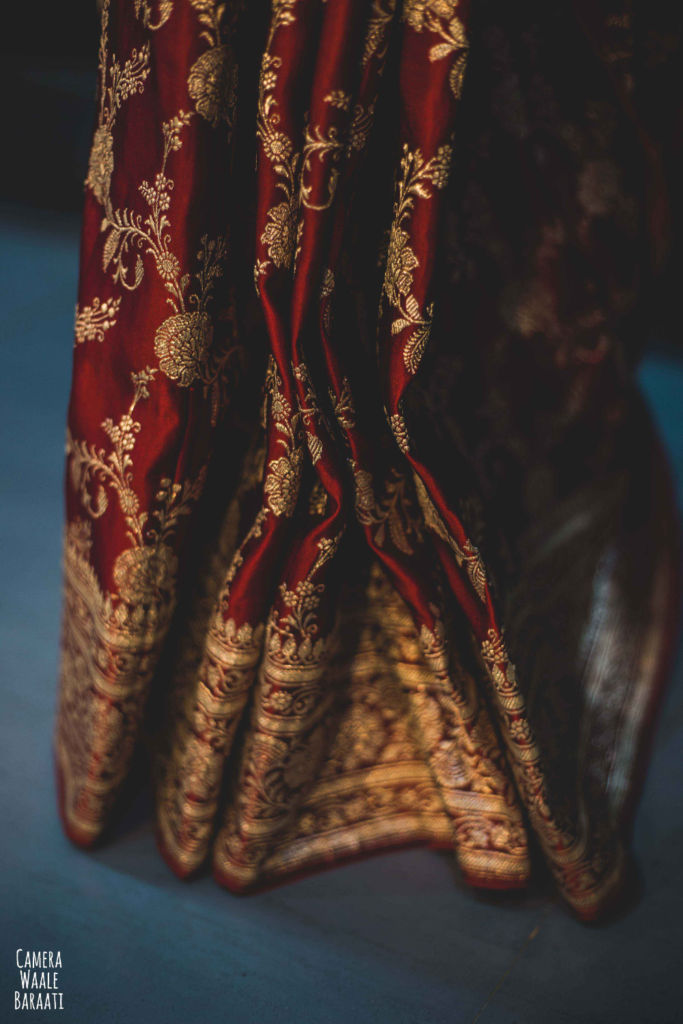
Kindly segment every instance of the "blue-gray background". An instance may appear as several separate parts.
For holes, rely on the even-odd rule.
[[[389,854],[309,878],[256,897],[233,897],[206,877],[187,884],[177,880],[158,857],[145,807],[106,849],[87,854],[72,848],[61,832],[55,811],[51,751],[60,607],[60,563],[64,424],[69,385],[78,255],[78,209],[91,122],[96,30],[87,7],[80,51],[54,24],[55,52],[4,55],[0,75],[12,109],[13,158],[0,166],[0,568],[0,1022],[15,1020],[14,992],[19,986],[15,949],[61,951],[64,1024],[195,1024],[219,1021],[228,1024],[559,1024],[672,1024],[683,1021],[683,809],[681,797],[683,754],[683,665],[679,662],[663,713],[635,833],[635,850],[644,883],[641,901],[625,918],[597,929],[578,925],[543,886],[515,899],[487,902],[462,886],[448,856],[423,850]],[[683,360],[659,339],[642,366],[641,382],[660,426],[683,500]]]

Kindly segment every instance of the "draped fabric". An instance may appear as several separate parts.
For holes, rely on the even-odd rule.
[[[664,188],[663,150],[634,106],[628,11],[531,2],[511,7],[496,0],[226,0],[104,0],[96,122],[86,184],[72,392],[68,424],[63,650],[56,746],[62,817],[70,838],[86,847],[105,835],[145,758],[152,766],[159,848],[182,877],[210,862],[218,882],[237,892],[388,846],[425,842],[452,849],[465,880],[478,887],[513,888],[526,885],[536,849],[542,852],[566,901],[586,919],[611,903],[625,878],[625,831],[670,645],[676,584],[673,513],[659,446],[632,381],[652,273],[663,261],[672,222]]]

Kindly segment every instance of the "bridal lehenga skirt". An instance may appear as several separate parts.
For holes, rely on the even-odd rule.
[[[648,136],[645,100],[657,91],[612,6],[487,0],[226,0],[104,0],[96,120],[87,178],[67,450],[67,511],[61,683],[55,745],[61,812],[67,834],[83,847],[104,838],[145,767],[154,789],[158,843],[171,868],[184,877],[210,862],[219,883],[240,892],[369,852],[421,842],[450,848],[467,882],[489,888],[522,888],[538,855],[545,858],[565,899],[585,920],[598,916],[617,899],[626,875],[628,827],[675,634],[677,603],[676,516],[661,448],[633,380],[654,272],[664,262],[669,226],[663,151]]]

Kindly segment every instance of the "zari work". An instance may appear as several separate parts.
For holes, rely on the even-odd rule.
[[[633,356],[623,325],[649,272],[642,239],[657,168],[633,123],[634,114],[571,4],[507,6],[494,0],[226,0],[103,0],[97,120],[87,176],[67,451],[64,626],[56,753],[63,824],[73,840],[87,847],[101,838],[149,767],[161,853],[181,877],[211,862],[217,881],[236,891],[390,846],[425,842],[452,849],[464,878],[475,887],[514,888],[528,884],[535,850],[540,849],[566,901],[586,920],[601,914],[618,892],[625,874],[624,832],[640,757],[666,661],[674,579],[670,561],[671,507],[655,436],[622,368]]]

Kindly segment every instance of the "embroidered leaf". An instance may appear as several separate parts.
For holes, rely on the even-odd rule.
[[[388,523],[390,535],[395,545],[399,550],[408,555],[413,554],[413,550],[408,541],[399,515],[396,513],[389,517]]]
[[[408,297],[406,303],[406,310],[413,321],[419,319],[420,313],[419,305],[414,295],[410,294]]]
[[[142,259],[139,254],[136,261],[135,278],[135,288],[139,285],[142,279],[144,272],[144,268]]]
[[[458,17],[454,17],[449,24],[449,29],[450,35],[456,45],[466,48],[468,45],[463,24]]]
[[[398,319],[392,323],[391,329],[391,333],[394,335],[399,333],[406,327],[410,326],[410,321],[403,319]]]
[[[109,264],[114,257],[120,238],[120,232],[112,228],[106,240],[103,252],[103,270],[106,270]]]
[[[463,83],[466,64],[466,57],[464,52],[458,55],[449,74],[449,83],[452,91],[456,99],[460,97]]]
[[[454,48],[452,44],[448,43],[441,43],[432,47],[429,52],[429,60],[432,62],[442,59],[452,53]]]

